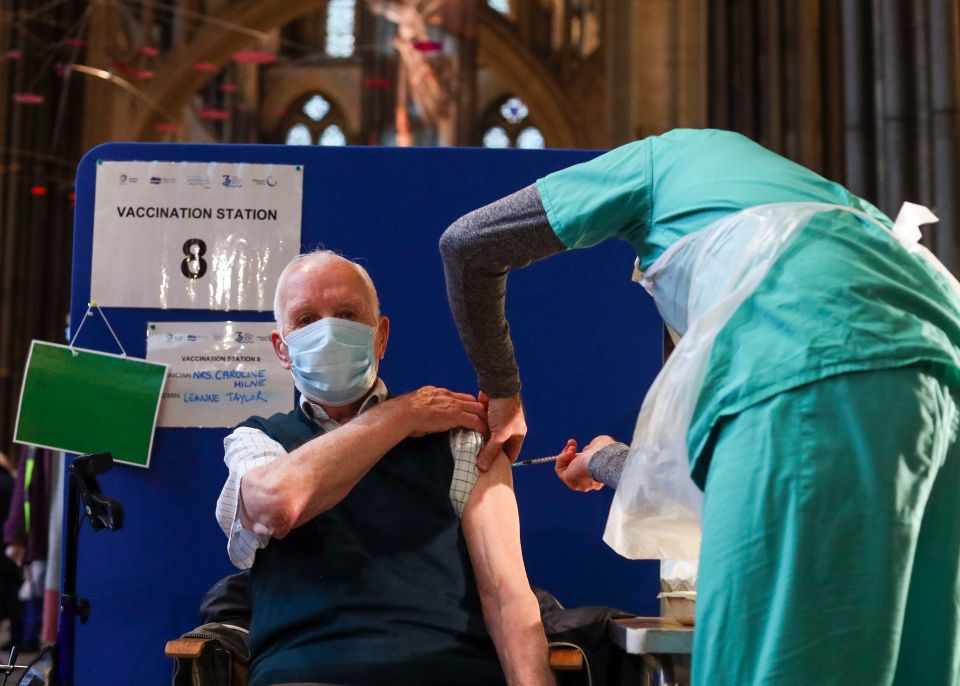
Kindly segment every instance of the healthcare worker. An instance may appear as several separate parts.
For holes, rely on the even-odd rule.
[[[632,275],[649,291],[678,345],[647,395],[612,507],[604,540],[630,557],[688,557],[700,547],[693,681],[702,686],[960,684],[960,456],[957,397],[960,383],[960,285],[920,244],[917,225],[936,218],[916,205],[896,223],[840,186],[734,133],[712,130],[678,130],[632,143],[538,180],[536,184],[463,217],[446,230],[440,242],[451,308],[488,407],[491,436],[481,469],[501,446],[515,459],[526,431],[520,399],[520,379],[504,313],[506,273],[566,249],[587,248],[613,236],[630,242],[638,257]],[[595,455],[619,451],[601,437],[580,453],[568,446],[564,472],[568,484],[585,490],[596,485],[584,475]],[[629,276],[629,264],[609,266]],[[696,540],[702,507],[702,542]]]

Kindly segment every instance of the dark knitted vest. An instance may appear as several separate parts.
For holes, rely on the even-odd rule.
[[[382,458],[338,505],[291,532],[284,540],[274,539],[257,553],[251,576],[252,619],[250,629],[251,669],[249,686],[309,681],[343,684],[487,685],[504,683],[502,671],[482,618],[480,601],[459,520],[448,498],[454,464],[447,433],[404,440]],[[266,418],[253,417],[242,424],[262,431],[291,451],[324,431],[299,410]]]

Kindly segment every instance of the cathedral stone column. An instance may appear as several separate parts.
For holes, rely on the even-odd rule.
[[[608,135],[611,146],[678,127],[701,127],[707,124],[707,0],[629,0],[607,3],[605,42],[607,71]]]

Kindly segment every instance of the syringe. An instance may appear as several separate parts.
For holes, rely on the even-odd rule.
[[[555,456],[535,458],[517,461],[511,466],[515,467],[526,466],[556,461],[561,455],[555,455]]]

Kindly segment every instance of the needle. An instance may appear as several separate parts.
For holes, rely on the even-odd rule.
[[[556,461],[561,455],[555,455],[555,456],[535,458],[531,459],[523,460],[515,462],[512,466],[515,467],[525,466],[544,463]]]

